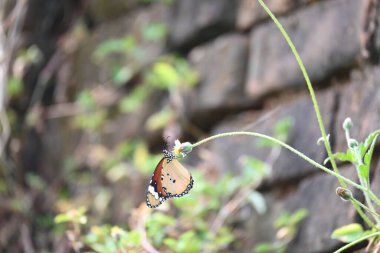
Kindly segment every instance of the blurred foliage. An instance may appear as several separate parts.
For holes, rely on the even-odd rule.
[[[275,125],[274,130],[273,137],[283,142],[285,142],[288,137],[289,133],[290,130],[294,123],[292,118],[286,118],[279,120]],[[260,147],[265,147],[269,148],[274,147],[279,145],[275,143],[266,139],[259,139],[258,143],[256,144]]]
[[[93,226],[89,228],[82,227],[80,230],[77,225],[83,225],[87,219],[83,214],[83,208],[76,210],[75,209],[57,216],[55,220],[57,223],[66,222],[72,225],[72,234],[76,234],[76,244],[82,244],[97,252],[114,252],[117,250],[128,252],[141,252],[143,246],[142,239],[152,243],[152,247],[154,247],[161,252],[216,252],[227,249],[235,238],[232,230],[226,224],[214,231],[212,227],[218,217],[219,211],[228,200],[234,197],[237,192],[242,188],[246,187],[247,181],[253,181],[257,182],[256,175],[262,175],[261,167],[258,170],[252,173],[248,173],[250,177],[243,173],[240,177],[234,177],[230,175],[226,175],[220,180],[211,184],[207,179],[206,181],[204,174],[198,171],[194,171],[193,175],[196,185],[189,195],[185,197],[171,200],[161,209],[153,212],[146,207],[144,202],[139,208],[134,210],[133,223],[143,223],[139,225],[122,228],[115,228],[111,229],[111,225]],[[169,211],[164,207],[168,205],[174,205],[168,209],[176,210],[176,212]],[[86,231],[81,234],[74,231]],[[251,190],[258,195],[259,193]]]
[[[156,59],[152,62],[146,62],[145,57],[144,43],[156,43],[165,39],[167,35],[167,29],[165,24],[159,23],[152,23],[145,26],[142,30],[140,35],[128,35],[118,38],[108,40],[103,42],[98,45],[93,54],[94,60],[103,68],[108,69],[112,77],[110,81],[117,90],[113,93],[117,93],[106,106],[98,102],[92,90],[82,90],[77,97],[76,102],[81,109],[86,112],[75,117],[73,122],[73,126],[84,129],[98,129],[102,128],[107,119],[116,114],[114,110],[107,110],[110,106],[115,105],[118,113],[136,113],[150,99],[152,95],[162,91],[186,87],[191,88],[198,83],[198,74],[193,70],[185,59],[174,55],[164,55]],[[151,117],[147,124],[146,129],[153,131],[163,129],[165,120],[175,119],[175,115],[173,111],[170,107],[164,107]],[[130,83],[135,76],[139,76],[138,82],[127,86],[132,87],[127,93],[120,93],[119,89]]]
[[[144,3],[157,3],[157,2],[169,5],[171,5],[177,0],[140,0]]]
[[[291,214],[286,212],[281,215],[274,223],[274,227],[277,231],[276,236],[276,241],[269,243],[261,243],[256,246],[252,252],[255,253],[282,253],[286,251],[286,248],[290,241],[296,236],[299,223],[308,216],[308,212],[306,209],[300,209]]]
[[[231,222],[230,218],[244,206],[251,206],[260,216],[267,211],[267,205],[262,194],[254,189],[265,179],[270,176],[270,165],[253,157],[243,157],[241,165],[242,173],[238,176],[230,174],[225,174],[218,178],[210,181],[205,171],[192,170],[195,185],[188,195],[181,198],[170,199],[159,208],[154,210],[149,208],[143,203],[131,211],[128,224],[114,226],[110,224],[98,225],[96,219],[90,214],[86,215],[83,207],[66,211],[56,216],[55,223],[66,223],[67,234],[71,235],[70,239],[72,246],[96,252],[137,252],[148,251],[193,253],[194,252],[218,252],[229,251],[234,248],[237,237]],[[137,141],[130,142],[124,141],[113,151],[108,151],[101,161],[100,166],[107,179],[114,183],[120,180],[132,180],[139,173],[146,175],[151,173],[161,155],[154,156],[150,154],[146,145],[143,141]],[[300,210],[291,215],[286,213],[276,221],[275,226],[284,236],[272,244],[262,244],[257,247],[255,252],[270,252],[263,249],[276,247],[279,251],[286,248],[286,244],[295,236],[298,223],[306,216],[306,210]],[[280,121],[276,126],[282,125],[284,121]]]

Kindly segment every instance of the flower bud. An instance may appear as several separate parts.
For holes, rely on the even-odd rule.
[[[353,124],[351,118],[350,119],[349,117],[345,119],[343,123],[343,129],[347,131],[351,129],[353,126]]]
[[[174,155],[178,158],[182,158],[184,157],[192,151],[193,147],[193,145],[189,142],[180,143],[180,141],[178,140],[175,141],[175,147],[174,145],[173,151]]]
[[[348,201],[352,199],[352,195],[351,191],[342,187],[338,187],[336,190],[336,193],[342,200],[347,201]]]

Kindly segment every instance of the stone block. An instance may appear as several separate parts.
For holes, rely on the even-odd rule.
[[[265,112],[262,116],[265,120],[258,120],[255,124],[255,119],[252,113],[245,113],[237,117],[233,117],[227,120],[214,130],[213,134],[232,131],[251,131],[271,135],[273,136],[274,129],[277,122],[288,117],[293,123],[288,135],[287,144],[302,152],[306,155],[318,162],[323,162],[327,155],[324,146],[318,146],[317,141],[321,135],[312,104],[310,98],[304,97],[282,106],[270,112]],[[236,136],[215,140],[211,145],[211,151],[216,154],[219,160],[218,167],[223,171],[232,171],[238,174],[240,170],[238,162],[245,156],[257,158],[270,163],[272,167],[272,175],[267,183],[271,184],[275,184],[293,181],[319,170],[288,150],[282,149],[279,154],[269,148],[262,148],[258,147],[258,138],[245,136]],[[317,96],[321,107],[321,111],[326,131],[330,133],[330,129],[336,94],[332,91],[322,93]]]
[[[339,92],[339,103],[334,132],[335,145],[335,150],[341,152],[347,150],[346,138],[341,124],[344,122],[345,118],[350,117],[352,120],[354,125],[350,132],[351,134],[351,138],[357,139],[359,141],[364,141],[368,134],[376,130],[380,129],[380,88],[379,90],[380,82],[380,67],[369,67],[361,71],[354,71],[352,74],[348,84],[344,86],[342,86]]]
[[[335,73],[353,66],[360,56],[360,21],[362,1],[350,0],[338,0],[334,1],[324,1],[299,10],[292,15],[279,19],[288,33],[299,53],[304,63],[312,82],[316,84],[321,83]],[[252,98],[257,99],[266,95],[289,89],[306,89],[305,81],[295,58],[281,33],[271,20],[252,29],[250,43],[250,54],[246,88],[247,92]]]
[[[234,34],[223,36],[218,38],[212,42],[202,46],[197,47],[190,52],[189,57],[191,63],[194,68],[199,74],[200,78],[200,82],[196,88],[191,90],[185,90],[183,94],[185,98],[186,107],[189,118],[193,118],[195,122],[200,123],[201,126],[210,125],[216,120],[209,115],[224,117],[228,111],[237,110],[248,106],[253,103],[244,95],[244,81],[248,50],[248,40],[245,35]]]
[[[192,47],[196,45],[210,40],[223,33],[230,31],[234,28],[236,19],[238,0],[176,0],[172,9],[172,17],[170,21],[170,31],[169,44],[174,48],[187,51]]]
[[[239,4],[238,10],[237,21],[237,28],[242,30],[246,30],[250,28],[258,22],[263,20],[269,17],[265,11],[257,0],[242,0]],[[264,2],[268,7],[274,14],[279,15],[283,14],[296,7],[298,0],[270,0]]]
[[[162,24],[167,26],[169,9],[166,5],[155,4],[143,9],[138,9],[131,12],[127,15],[103,24],[99,26],[91,33],[90,37],[86,38],[79,46],[73,57],[73,82],[77,84],[91,85],[108,83],[112,78],[111,64],[118,64],[121,66],[128,66],[134,74],[138,73],[144,67],[150,64],[160,55],[164,52],[165,44],[165,37],[160,41],[154,41],[144,38],[143,34],[145,29],[150,25],[155,24]],[[114,39],[120,39],[130,35],[135,39],[136,45],[136,52],[133,54],[127,54],[120,56],[115,56],[96,61],[94,57],[94,53],[98,45],[106,41]]]

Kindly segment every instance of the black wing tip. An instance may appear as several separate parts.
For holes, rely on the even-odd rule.
[[[181,197],[189,193],[189,192],[192,188],[194,183],[193,177],[191,176],[190,175],[190,180],[189,185],[188,183],[186,190],[179,194],[172,195],[169,197]]]

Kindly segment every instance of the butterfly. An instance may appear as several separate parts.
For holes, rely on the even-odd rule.
[[[151,208],[155,208],[162,204],[166,200],[173,197],[181,197],[189,192],[193,185],[193,179],[190,172],[176,160],[176,158],[174,154],[166,150],[163,150],[164,156],[157,165],[155,169],[148,187],[146,201],[147,206]]]

